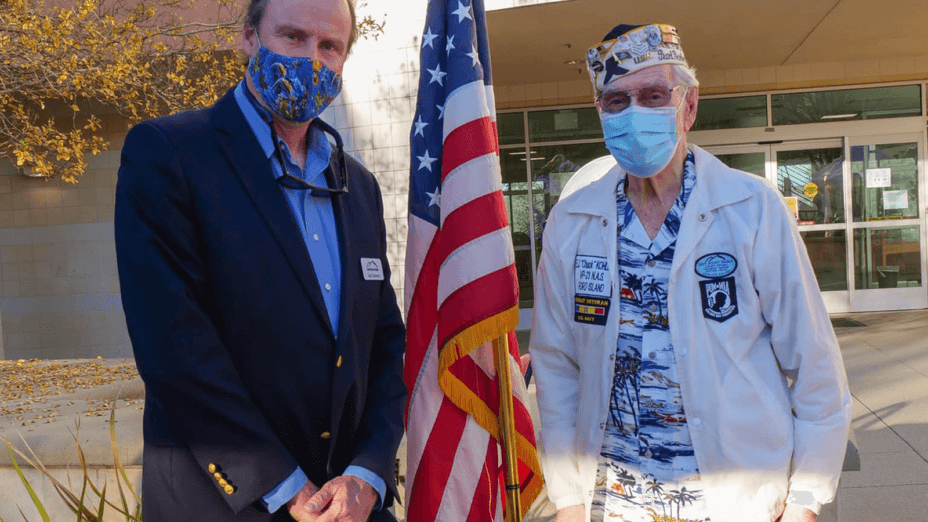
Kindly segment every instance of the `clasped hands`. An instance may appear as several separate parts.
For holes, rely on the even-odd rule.
[[[308,480],[301,490],[285,505],[292,517],[299,522],[364,522],[368,520],[370,514],[378,499],[378,495],[372,486],[360,478],[352,476],[339,476],[324,484],[321,490]]]

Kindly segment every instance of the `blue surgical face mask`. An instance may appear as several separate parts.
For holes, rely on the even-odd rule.
[[[342,85],[341,76],[328,68],[319,61],[307,58],[285,56],[273,52],[261,45],[258,38],[259,49],[251,59],[248,66],[248,71],[253,84],[261,99],[270,111],[282,119],[293,122],[305,122],[316,118],[340,92]]]
[[[617,114],[602,113],[601,118],[606,146],[622,168],[632,175],[641,178],[652,177],[661,171],[670,163],[678,143],[676,119],[678,108],[672,106],[655,108],[649,108],[632,105]]]

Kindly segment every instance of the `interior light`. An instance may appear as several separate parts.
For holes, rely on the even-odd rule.
[[[852,118],[858,116],[857,112],[852,114],[829,115],[822,116],[820,120],[842,119]]]

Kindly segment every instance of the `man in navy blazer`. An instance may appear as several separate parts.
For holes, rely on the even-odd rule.
[[[150,120],[135,126],[126,137],[117,187],[115,233],[123,305],[138,367],[147,389],[144,423],[143,511],[148,522],[191,520],[233,521],[305,520],[336,521],[395,520],[386,509],[396,496],[394,462],[402,431],[406,390],[401,377],[405,331],[390,279],[381,193],[372,173],[343,153],[338,134],[316,117],[341,87],[340,72],[357,32],[351,0],[251,0],[241,43],[250,60],[246,79],[210,108]],[[334,153],[327,134],[336,139]]]

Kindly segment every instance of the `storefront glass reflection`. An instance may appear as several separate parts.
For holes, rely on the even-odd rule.
[[[798,210],[798,224],[803,225],[841,223],[845,222],[844,209],[843,168],[843,149],[838,147],[801,150],[786,150],[777,152],[777,185],[789,205]]]
[[[899,143],[851,147],[851,169],[853,177],[853,209],[855,222],[892,220],[918,217],[918,192],[917,143]]]
[[[916,287],[921,286],[920,226],[905,227],[854,229],[855,286],[857,290],[864,289]]]

